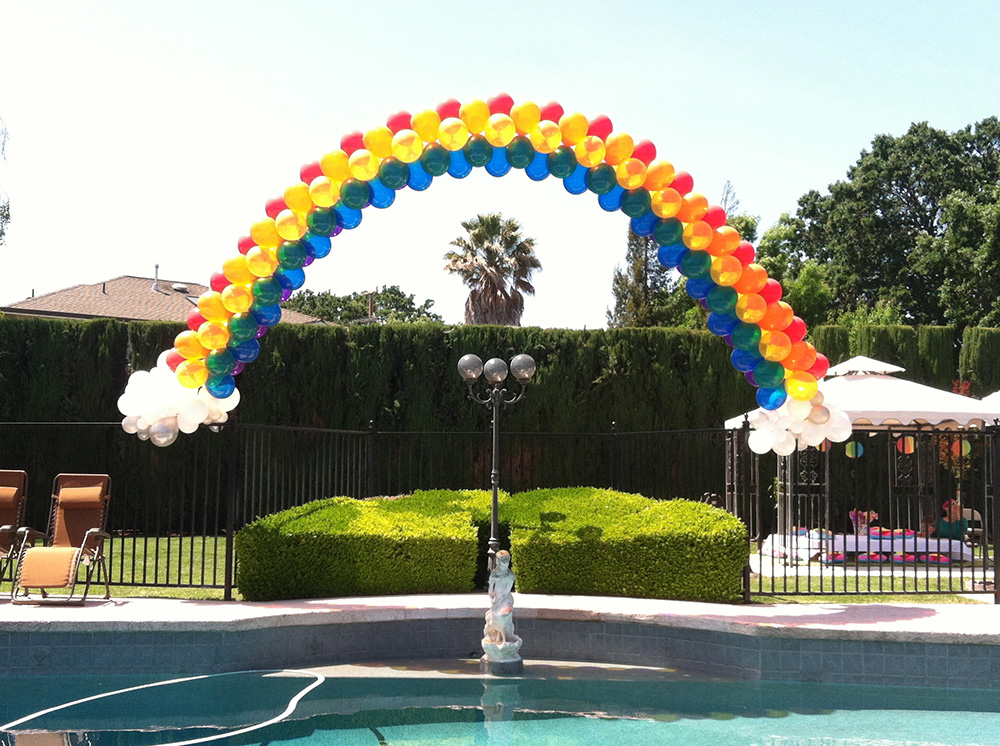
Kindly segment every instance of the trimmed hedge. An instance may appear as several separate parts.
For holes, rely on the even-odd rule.
[[[609,490],[582,487],[531,491],[500,499],[501,543],[509,530],[518,590],[523,592],[626,596],[726,602],[738,599],[748,551],[745,525],[721,509],[685,500],[659,501]],[[467,592],[484,583],[482,563],[489,534],[490,496],[486,491],[419,491],[409,496],[363,500],[330,498],[264,517],[237,533],[237,588],[248,601],[382,594]]]

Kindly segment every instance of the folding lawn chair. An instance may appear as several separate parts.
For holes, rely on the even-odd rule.
[[[16,470],[0,470],[0,582],[7,580],[16,559],[20,545],[16,532],[23,522],[27,489],[27,472]]]

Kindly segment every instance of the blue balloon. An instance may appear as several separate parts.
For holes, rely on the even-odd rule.
[[[526,168],[525,173],[532,181],[542,181],[550,175],[548,164],[548,155],[537,151],[532,161]]]
[[[260,345],[257,339],[251,339],[229,347],[229,350],[237,362],[248,363],[256,359],[260,353]]]
[[[450,153],[451,161],[450,165],[448,169],[448,174],[454,178],[464,178],[470,174],[473,167],[468,161],[463,150],[459,149]]]
[[[407,184],[410,188],[416,191],[425,191],[431,184],[434,178],[425,171],[419,160],[409,164],[410,175]]]
[[[774,388],[758,388],[756,394],[756,399],[759,406],[767,410],[774,410],[779,408],[787,399],[787,393],[783,386]]]
[[[688,278],[685,287],[687,294],[691,297],[699,300],[705,298],[711,290],[717,286],[710,277],[704,277],[700,278]]]
[[[678,267],[682,257],[687,250],[683,244],[675,244],[668,246],[660,246],[658,250],[658,258],[661,265],[667,268],[674,268]]]
[[[576,169],[570,176],[566,177],[563,181],[565,189],[571,194],[581,194],[587,191],[586,178],[588,168],[581,165],[577,165]]]
[[[634,233],[639,236],[652,236],[656,225],[660,218],[654,213],[650,211],[639,217],[632,218],[630,222],[631,227]]]
[[[336,216],[338,226],[344,229],[352,229],[357,227],[362,222],[362,213],[360,209],[349,208],[339,201],[334,207],[334,212]]]
[[[485,170],[491,175],[497,177],[501,177],[507,174],[511,169],[511,165],[507,160],[505,147],[494,147],[492,155],[490,159],[485,166]]]
[[[236,387],[235,378],[231,375],[213,376],[206,381],[205,387],[209,394],[218,399],[224,399],[231,395]]]
[[[284,289],[289,291],[301,288],[305,281],[305,273],[303,269],[287,269],[279,267],[274,273],[274,277]]]
[[[251,306],[250,312],[259,325],[269,327],[277,324],[281,316],[281,307],[278,305],[272,305],[270,306],[263,306],[257,307]]]
[[[301,239],[307,248],[307,254],[316,259],[320,259],[325,257],[330,253],[331,247],[331,242],[329,237],[325,236],[320,236],[308,233]]]
[[[736,370],[743,372],[752,371],[763,358],[756,350],[742,350],[736,347],[730,355],[731,363]]]
[[[621,207],[622,200],[625,190],[620,185],[616,184],[611,191],[598,197],[599,206],[605,211],[612,212],[619,210]]]
[[[377,208],[383,209],[392,205],[395,198],[395,190],[385,186],[379,179],[374,179],[369,183],[372,193],[371,205]]]
[[[709,314],[707,325],[709,330],[717,336],[723,336],[730,335],[733,330],[740,322],[734,315],[726,314],[719,314],[714,312]]]

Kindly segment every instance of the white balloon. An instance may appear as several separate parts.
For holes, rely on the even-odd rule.
[[[131,434],[137,433],[139,429],[137,424],[138,420],[138,417],[134,415],[130,415],[125,417],[122,421],[122,427],[125,432]]]
[[[232,411],[240,402],[241,396],[238,388],[234,388],[233,392],[226,398],[219,401],[219,408],[224,412]]]
[[[832,418],[825,424],[826,437],[834,442],[842,442],[849,439],[852,432],[852,428],[849,417],[845,413],[841,412],[831,417]]]
[[[771,450],[773,442],[772,430],[768,429],[763,429],[752,431],[748,437],[748,445],[751,451],[757,454],[764,454]]]
[[[818,425],[822,425],[829,421],[830,417],[830,411],[827,407],[820,405],[818,406],[814,406],[809,414],[808,419],[809,421]]]
[[[797,419],[799,418],[794,418],[787,414],[779,416],[774,426],[778,429],[787,430],[793,419]]]
[[[789,422],[788,431],[794,435],[798,436],[802,433],[803,429],[806,425],[806,421],[800,420],[793,420]]]
[[[138,430],[136,434],[139,439],[144,441],[149,439],[150,435],[149,434],[149,428],[144,428],[139,430]]]
[[[819,425],[812,423],[808,423],[800,438],[809,446],[819,446],[826,438],[825,429]]]
[[[150,429],[149,434],[149,440],[158,446],[164,447],[173,443],[177,438],[179,431],[178,425],[176,417],[168,417],[157,421]]]
[[[788,409],[789,416],[793,419],[803,420],[807,418],[811,408],[810,402],[793,399],[790,399],[785,402]]]
[[[768,422],[769,420],[766,413],[762,410],[758,410],[749,417],[749,423],[752,428],[759,429],[761,425]]]
[[[824,403],[824,395],[821,391],[817,391],[816,395],[809,402],[813,407],[820,406]]]
[[[776,434],[773,444],[772,449],[778,456],[786,456],[792,453],[796,448],[796,438],[787,432]]]

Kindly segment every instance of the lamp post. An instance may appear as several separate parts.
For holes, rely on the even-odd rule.
[[[508,365],[503,359],[493,358],[484,363],[476,354],[466,354],[458,361],[458,370],[468,389],[468,399],[492,409],[492,459],[491,482],[492,487],[491,530],[488,553],[490,609],[487,613],[483,641],[484,656],[481,660],[481,670],[493,674],[519,674],[523,669],[523,662],[519,655],[521,640],[514,632],[512,591],[514,579],[510,566],[510,553],[499,551],[498,493],[499,489],[499,420],[501,411],[507,406],[519,402],[523,397],[527,386],[536,370],[535,361],[527,354],[516,355]],[[504,386],[508,373],[512,374],[519,387],[517,393],[509,392]],[[482,393],[477,392],[476,385],[481,376],[486,380]]]

